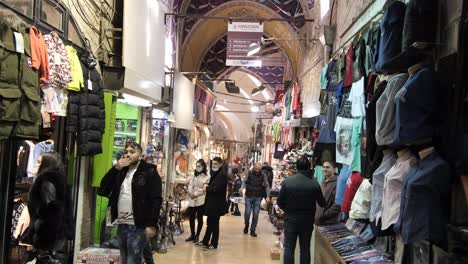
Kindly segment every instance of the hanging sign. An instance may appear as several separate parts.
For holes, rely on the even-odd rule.
[[[273,117],[273,113],[271,112],[262,112],[257,114],[257,119],[272,119]]]
[[[262,67],[261,52],[261,39],[263,35],[263,24],[251,22],[232,22],[228,24],[228,29],[226,66]]]

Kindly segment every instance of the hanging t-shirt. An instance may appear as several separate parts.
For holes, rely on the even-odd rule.
[[[350,94],[348,100],[352,103],[351,106],[351,113],[352,117],[361,117],[365,116],[365,107],[364,86],[364,76],[357,81],[352,84],[352,86]]]
[[[352,85],[353,79],[353,74],[354,54],[354,48],[352,43],[350,43],[349,47],[346,53],[346,69],[344,79],[344,87],[348,87]]]
[[[121,186],[118,204],[118,219],[116,220],[118,224],[122,224],[135,225],[134,221],[132,201],[132,180],[138,166],[137,165],[134,169],[129,169],[123,182]]]
[[[316,165],[314,171],[314,175],[320,185],[323,182],[324,178],[323,171],[323,167],[319,165]]]
[[[328,85],[327,73],[328,69],[328,64],[326,64],[322,70],[321,73],[321,88],[322,90],[326,90]]]
[[[352,137],[353,124],[354,120],[349,118],[337,117],[335,126],[336,138],[336,162],[344,164],[351,165],[353,160]]]
[[[341,205],[346,187],[346,184],[352,172],[350,166],[346,165],[344,165],[338,177],[337,184],[336,193],[336,197],[335,202],[337,205]]]
[[[351,166],[352,171],[362,172],[361,171],[361,148],[362,134],[362,130],[363,118],[362,117],[354,119],[353,124],[351,140],[352,142],[353,158]]]

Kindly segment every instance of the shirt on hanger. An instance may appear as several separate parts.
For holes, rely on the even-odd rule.
[[[353,124],[354,120],[349,118],[338,117],[335,125],[336,139],[336,162],[344,164],[351,165],[353,160],[353,153],[352,142],[351,137],[352,139]]]
[[[450,165],[444,160],[434,151],[427,156],[421,159],[416,165],[412,167],[404,181],[403,190],[401,197],[401,212],[399,221],[395,228],[400,233],[405,244],[411,243],[423,240],[427,240],[440,246],[444,244],[447,240],[447,226],[449,218],[451,179]]]
[[[403,187],[403,182],[408,173],[412,167],[416,164],[417,160],[411,153],[408,149],[401,151],[394,166],[389,170],[385,176],[384,185],[384,189],[382,201],[382,230],[388,229],[391,225],[396,223],[398,221],[400,213],[401,195]]]
[[[369,220],[378,223],[381,217],[382,211],[382,203],[384,187],[385,176],[390,169],[395,165],[397,158],[395,154],[392,150],[388,149],[383,151],[384,155],[381,165],[377,168],[373,175],[372,186],[372,199]]]
[[[365,107],[364,86],[364,76],[357,81],[352,84],[352,86],[350,94],[348,100],[352,103],[351,106],[351,113],[352,117],[361,117],[365,116]]]
[[[369,214],[371,202],[372,192],[372,186],[368,179],[364,179],[361,184],[358,190],[357,191],[352,203],[350,212],[349,217],[353,219],[369,219]]]
[[[352,132],[351,138],[353,155],[352,154],[352,158],[351,167],[352,171],[356,171],[361,172],[361,152],[362,132],[363,118],[362,117],[353,119]]]
[[[393,141],[394,137],[395,129],[395,96],[397,93],[403,86],[409,77],[407,73],[401,73],[393,76],[389,79],[386,87],[383,93],[377,101],[376,106],[376,141],[378,145],[382,146],[387,145],[391,145]]]
[[[344,165],[338,177],[337,184],[336,196],[335,203],[339,205],[343,204],[342,203],[344,193],[346,188],[346,184],[352,172],[350,166],[348,165]]]
[[[349,178],[346,184],[346,187],[341,206],[341,211],[347,213],[349,213],[353,201],[356,193],[360,186],[363,180],[362,175],[358,172],[353,172]]]
[[[82,70],[80,61],[78,57],[76,49],[71,46],[66,46],[66,47],[68,58],[69,58],[72,80],[68,85],[68,89],[71,90],[76,91],[80,91],[83,86],[84,88],[84,83],[83,72]]]

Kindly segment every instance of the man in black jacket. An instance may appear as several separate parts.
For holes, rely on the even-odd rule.
[[[261,171],[262,165],[261,163],[256,163],[253,170],[249,172],[245,181],[245,220],[244,218],[245,226],[243,231],[246,235],[249,229],[250,217],[253,213],[252,221],[252,225],[250,227],[250,235],[253,237],[257,237],[256,231],[256,227],[258,222],[258,218],[260,210],[260,205],[263,198],[266,198],[267,205],[269,202],[269,194],[270,190],[268,180],[266,175]]]
[[[147,238],[151,238],[155,235],[158,218],[162,202],[162,188],[161,179],[157,171],[156,166],[147,163],[141,159],[142,155],[142,147],[136,143],[131,142],[127,144],[123,157],[119,159],[116,165],[108,171],[101,182],[98,194],[109,198],[109,204],[111,208],[111,214],[113,223],[118,224],[118,236],[120,244],[121,264],[140,264]]]
[[[300,264],[309,264],[311,260],[310,249],[310,243],[313,230],[313,226],[316,208],[316,203],[323,207],[326,203],[320,187],[313,173],[310,169],[311,165],[307,157],[301,157],[296,163],[298,172],[293,176],[289,177],[284,181],[278,197],[277,204],[285,212],[285,241],[284,264],[294,264],[294,255],[297,238],[299,237],[300,247]]]

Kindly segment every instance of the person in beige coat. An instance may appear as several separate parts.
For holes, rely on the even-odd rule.
[[[192,241],[193,243],[197,243],[199,239],[199,236],[203,226],[203,222],[204,208],[206,193],[205,188],[209,182],[209,176],[207,176],[207,167],[205,161],[201,159],[197,161],[195,170],[194,175],[189,181],[188,189],[189,197],[189,206],[188,210],[190,222],[190,227],[191,233],[190,237],[186,239],[187,242]],[[195,217],[198,221],[197,229],[195,231]]]

